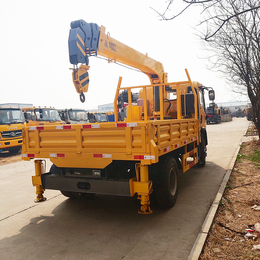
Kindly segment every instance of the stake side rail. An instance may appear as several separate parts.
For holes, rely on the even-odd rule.
[[[50,158],[53,163],[60,167],[104,168],[114,160],[123,160],[140,161],[144,165],[148,165],[158,162],[159,157],[186,145],[195,142],[199,143],[199,123],[197,119],[182,119],[178,120],[174,119],[172,120],[158,120],[146,122],[137,122],[125,123],[77,124],[68,125],[24,127],[23,132],[23,142],[22,159],[27,160],[35,158]]]

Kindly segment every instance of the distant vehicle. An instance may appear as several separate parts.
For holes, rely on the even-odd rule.
[[[93,123],[98,122],[98,123],[105,122],[109,122],[108,116],[107,113],[103,112],[93,112],[95,113],[90,113],[88,114],[89,120],[89,122]]]
[[[88,114],[88,112],[82,109],[65,109],[63,110],[58,110],[60,116],[63,121],[68,124],[74,124],[85,123],[89,123]]]
[[[227,108],[221,107],[220,108],[221,122],[228,122],[232,121],[232,115],[231,111]]]
[[[240,107],[236,112],[236,117],[245,117],[245,111],[240,109]]]
[[[33,107],[30,107],[26,108],[22,108],[27,125],[31,126],[59,124],[64,124],[61,119],[59,115],[58,110],[54,108],[44,108],[38,107],[40,108]]]
[[[221,123],[221,110],[219,108],[215,108],[215,103],[214,105],[207,108],[206,110],[207,120],[207,124],[209,124],[213,123],[217,124]]]
[[[252,121],[252,107],[248,107],[247,109],[246,107],[246,113],[247,119],[248,121]]]
[[[0,108],[0,152],[7,151],[16,153],[20,151],[22,147],[22,130],[25,121],[24,116],[21,109],[17,108],[10,107],[8,108]]]

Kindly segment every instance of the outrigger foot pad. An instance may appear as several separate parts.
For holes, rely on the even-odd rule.
[[[35,203],[39,203],[47,200],[47,198],[43,196],[37,196],[37,197],[34,201]]]
[[[153,212],[150,208],[150,206],[141,206],[140,210],[137,212],[140,214],[152,214]]]

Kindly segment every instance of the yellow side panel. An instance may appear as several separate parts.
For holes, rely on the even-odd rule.
[[[90,129],[87,131],[83,131],[82,133],[82,137],[83,139],[82,144],[83,148],[126,148],[126,132],[124,129],[118,128],[108,129],[110,128],[103,128],[101,129]]]

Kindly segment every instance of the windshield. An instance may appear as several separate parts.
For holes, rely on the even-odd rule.
[[[84,110],[70,110],[68,111],[70,120],[75,121],[86,121],[88,120],[88,116],[86,111]]]
[[[44,108],[42,109],[38,108],[40,109],[35,109],[35,113],[37,118],[37,121],[61,121],[58,111],[55,109],[50,109]]]
[[[11,124],[24,123],[25,121],[24,116],[21,110],[19,109],[12,109],[8,108],[10,109],[0,109],[0,124]]]
[[[106,114],[102,113],[95,113],[95,117],[97,122],[108,122],[108,119]]]

